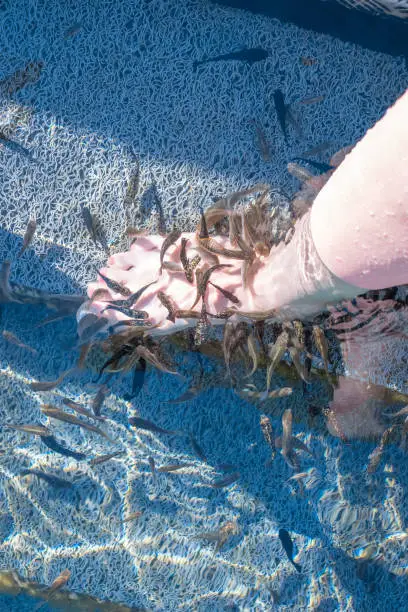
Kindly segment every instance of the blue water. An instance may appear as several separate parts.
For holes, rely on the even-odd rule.
[[[92,457],[120,449],[125,455],[95,468],[53,452],[38,439],[1,427],[0,486],[0,570],[16,570],[22,579],[49,586],[64,569],[70,569],[69,591],[148,610],[270,610],[276,602],[284,610],[366,610],[403,609],[406,597],[406,454],[397,442],[389,446],[375,474],[367,476],[368,457],[378,443],[383,411],[394,409],[390,397],[379,399],[380,390],[356,412],[345,410],[340,425],[354,434],[345,445],[316,408],[327,406],[331,391],[323,377],[308,386],[281,373],[273,378],[273,388],[294,385],[292,396],[259,405],[241,398],[229,387],[222,359],[202,356],[205,375],[202,394],[183,404],[166,403],[182,394],[201,365],[196,353],[166,347],[184,380],[149,369],[143,389],[132,402],[125,399],[131,388],[131,375],[112,377],[104,406],[105,428],[116,444],[67,424],[45,419],[40,409],[43,403],[59,402],[65,395],[88,406],[97,390],[94,383],[102,357],[96,353],[82,373],[67,377],[54,393],[34,393],[28,383],[53,379],[77,361],[75,318],[36,328],[50,312],[44,307],[10,304],[1,307],[1,329],[10,331],[39,352],[36,356],[0,339],[0,423],[47,423],[60,444]],[[167,222],[192,231],[199,217],[199,210],[227,192],[265,181],[292,195],[299,185],[286,171],[287,161],[326,140],[330,145],[316,159],[327,163],[335,151],[359,139],[408,85],[404,58],[370,49],[270,18],[194,0],[122,2],[2,2],[0,80],[33,60],[45,63],[39,81],[0,99],[1,126],[17,121],[13,138],[32,153],[34,162],[8,148],[0,149],[1,205],[0,260],[12,260],[11,281],[53,292],[83,294],[108,256],[90,240],[80,216],[80,204],[86,204],[101,221],[112,253],[128,247],[123,233],[130,223],[157,230],[157,217],[144,200],[127,209],[124,204],[127,182],[137,155],[141,165],[141,194],[156,184]],[[350,349],[345,371],[362,385],[367,381],[408,393],[405,338],[381,335],[374,326],[361,344]],[[289,407],[294,413],[294,434],[314,451],[313,457],[301,452],[302,469],[309,472],[302,497],[296,483],[286,482],[294,474],[279,452],[272,466],[265,465],[271,455],[259,426],[260,414],[268,412],[276,435],[282,435],[281,415]],[[266,48],[271,56],[262,64],[249,68],[237,62],[211,63],[195,74],[193,61],[250,46]],[[168,429],[192,432],[207,456],[208,463],[198,460],[187,436],[166,437],[129,428],[128,417],[136,414]],[[279,87],[294,108],[302,135],[290,128],[288,144],[283,139],[273,106],[273,92]],[[219,551],[197,536],[235,519],[240,531]],[[36,479],[19,476],[24,468],[40,469],[71,481],[74,488],[61,492]],[[259,120],[273,149],[271,164],[262,160],[249,120]],[[240,473],[239,482],[218,491],[206,485],[223,476],[219,463],[232,463]],[[280,527],[289,530],[302,571],[299,575],[287,559],[277,535]],[[158,465],[176,462],[193,463],[185,470],[153,479],[147,460],[152,455]],[[38,224],[36,237],[22,259],[16,259],[28,219],[35,214]],[[25,592],[17,597],[2,595],[0,609],[34,609]],[[323,102],[301,107],[299,100],[314,95],[325,95]],[[80,602],[61,598],[54,602],[80,611]],[[252,379],[259,389],[264,385],[264,369]],[[128,524],[123,520],[136,510],[144,514]],[[370,427],[375,435],[372,440],[362,440]],[[358,367],[356,353],[362,354],[364,368]],[[317,60],[306,67],[300,58]]]

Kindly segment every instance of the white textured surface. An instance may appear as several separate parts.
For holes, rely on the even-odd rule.
[[[156,182],[168,224],[176,218],[184,229],[193,229],[200,206],[236,188],[264,180],[290,191],[298,187],[284,170],[288,159],[327,139],[334,143],[325,156],[356,140],[406,87],[407,75],[403,62],[259,17],[197,1],[77,2],[7,1],[0,12],[0,79],[37,58],[45,63],[40,80],[17,93],[13,100],[32,110],[12,137],[33,152],[34,164],[8,149],[0,149],[2,183],[0,257],[15,259],[28,218],[36,213],[39,228],[32,247],[13,267],[14,280],[55,291],[83,290],[107,256],[91,243],[82,223],[79,204],[84,203],[100,218],[110,243],[121,243],[125,226],[140,219],[141,208],[123,210],[127,179],[134,163],[132,151],[141,159],[141,190]],[[301,458],[305,468],[315,466],[319,475],[302,498],[292,496],[283,482],[292,474],[280,456],[272,468],[263,467],[269,455],[259,429],[259,412],[228,391],[211,388],[191,405],[165,405],[162,391],[177,397],[181,384],[155,374],[148,374],[148,385],[132,406],[121,399],[131,381],[122,388],[116,382],[106,402],[107,429],[127,451],[125,457],[93,469],[50,452],[38,440],[1,428],[0,436],[5,455],[0,458],[1,564],[48,583],[67,565],[72,572],[70,588],[158,610],[224,610],[234,603],[239,610],[270,610],[272,597],[269,587],[279,592],[282,610],[383,609],[392,601],[396,609],[404,608],[403,553],[406,513],[404,501],[406,457],[395,450],[396,474],[387,474],[384,462],[369,492],[362,469],[374,444],[353,443],[350,448],[316,433],[310,437],[304,419],[295,430],[316,451],[316,460]],[[26,307],[6,306],[1,324],[41,351],[36,360],[1,340],[0,422],[46,421],[39,413],[40,399],[27,388],[28,379],[54,379],[75,357],[61,347],[75,327],[59,324],[33,332]],[[135,411],[165,427],[192,430],[213,464],[232,461],[243,473],[239,484],[217,493],[200,482],[215,477],[210,467],[197,462],[183,474],[165,475],[153,484],[146,457],[154,455],[158,463],[193,459],[187,438],[168,439],[126,429],[127,416]],[[295,106],[304,136],[298,138],[292,130],[286,147],[277,122],[272,98],[275,88],[282,88],[289,103],[323,93],[327,99],[318,105]],[[271,51],[269,60],[250,68],[237,63],[213,63],[192,71],[192,61],[242,47],[261,46]],[[61,441],[92,455],[113,450],[102,438],[53,421],[51,427]],[[221,522],[238,518],[242,536],[214,557],[212,547],[194,539],[195,534],[217,528]],[[359,578],[354,551],[372,540],[384,542],[385,561],[372,565],[374,592]],[[76,482],[74,491],[56,495],[42,480],[16,477],[27,466],[41,467]],[[304,573],[297,575],[283,553],[276,533],[282,525],[294,535]],[[272,164],[261,161],[248,120],[259,119],[274,150]],[[84,390],[85,378],[69,379],[60,391],[80,400],[90,397]],[[138,522],[121,524],[120,518],[140,508],[146,512]],[[290,400],[295,412],[305,404],[299,389]],[[275,428],[280,432],[279,418],[288,400],[278,402]],[[2,97],[1,119],[15,107]],[[83,28],[65,40],[64,33],[77,22]],[[319,60],[309,68],[301,63],[301,55]]]

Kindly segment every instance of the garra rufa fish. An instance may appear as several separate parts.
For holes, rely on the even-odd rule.
[[[251,66],[251,65],[261,61],[265,60],[269,57],[269,53],[265,50],[261,48],[248,48],[208,58],[202,60],[194,61],[193,66],[194,71],[198,66],[206,63],[222,61],[239,61],[244,62]]]
[[[77,417],[69,413],[67,413],[49,404],[42,406],[41,410],[46,416],[81,427],[85,429],[101,436],[105,438],[109,441],[114,444],[116,442],[110,438],[107,434],[98,427],[89,423],[85,422],[81,420]]]
[[[301,571],[301,566],[293,560],[293,542],[288,531],[284,529],[279,529],[279,538],[289,560],[295,568],[300,574]]]
[[[21,257],[21,256],[29,246],[31,243],[35,233],[37,225],[36,221],[34,218],[29,220],[23,239],[23,244],[21,249],[17,257]]]
[[[277,89],[273,95],[275,108],[277,115],[278,121],[280,125],[286,144],[287,142],[287,127],[286,123],[287,115],[287,106],[285,103],[284,96],[281,90]]]
[[[98,240],[97,233],[95,227],[95,220],[88,207],[82,204],[81,205],[81,212],[84,223],[86,228],[92,239],[94,243],[98,246]]]
[[[181,376],[179,373],[170,369],[163,363],[160,360],[156,355],[145,346],[139,345],[136,349],[136,353],[148,363],[157,368],[161,371],[165,373]]]
[[[76,370],[74,368],[70,368],[62,373],[56,380],[52,381],[43,381],[33,382],[29,384],[30,388],[35,391],[46,391],[51,390],[58,386],[58,385],[62,383],[66,376]]]
[[[106,397],[109,392],[109,388],[105,385],[101,385],[96,394],[92,402],[92,410],[95,417],[97,417],[97,418],[101,416],[101,412],[102,406]]]
[[[125,451],[116,451],[118,452],[98,456],[89,461],[89,465],[93,467],[97,465],[99,465],[119,456],[125,454]]]
[[[158,433],[172,435],[184,435],[184,432],[177,430],[171,430],[165,429],[161,427],[146,419],[139,417],[131,417],[127,420],[131,426],[155,433]]]
[[[41,609],[54,594],[66,585],[72,573],[67,569],[66,569],[56,578],[49,588],[47,596],[46,601],[39,604],[34,608],[35,612]]]
[[[229,486],[234,483],[239,479],[241,475],[238,471],[231,473],[224,477],[214,482],[210,483],[205,482],[204,484],[211,487],[212,488],[216,489],[220,489]]]
[[[218,552],[225,544],[230,536],[238,534],[238,524],[234,521],[227,521],[218,531],[208,532],[204,532],[197,535],[194,539],[204,539],[210,542],[216,542],[215,552]]]
[[[194,465],[193,463],[181,463],[179,464],[170,464],[162,466],[161,465],[158,469],[157,467],[157,472],[164,473],[169,473],[180,470],[184,468],[190,467]]]
[[[127,287],[119,283],[103,274],[99,271],[98,270],[98,274],[106,284],[109,289],[115,293],[120,293],[118,294],[125,296],[123,297],[128,297],[132,294],[131,290]]]
[[[16,335],[9,331],[5,330],[3,330],[2,334],[5,339],[9,342],[14,344],[20,348],[22,348],[34,354],[38,354],[38,351],[22,342]]]
[[[264,438],[267,443],[272,451],[271,456],[271,462],[275,458],[276,454],[276,450],[273,430],[272,425],[270,419],[266,416],[262,414],[260,421],[261,430]]]
[[[181,231],[174,229],[170,232],[170,233],[164,240],[161,247],[160,256],[160,263],[159,274],[162,274],[164,256],[170,246],[174,244],[179,238],[181,235]]]
[[[41,437],[50,435],[50,430],[46,427],[41,425],[31,424],[22,425],[6,424],[6,427],[14,430],[21,431],[28,434],[41,436]]]
[[[56,452],[64,456],[73,458],[77,460],[81,460],[86,459],[86,454],[82,453],[69,449],[61,445],[51,434],[47,436],[42,436],[41,439],[47,447]]]
[[[49,484],[49,485],[54,486],[58,488],[68,488],[72,487],[72,483],[68,481],[47,473],[41,471],[36,469],[26,469],[19,473],[21,477],[29,475],[35,476],[43,480]]]

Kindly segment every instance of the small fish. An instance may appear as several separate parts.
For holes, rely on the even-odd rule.
[[[323,360],[326,376],[329,376],[329,349],[326,337],[323,330],[319,326],[315,325],[313,327],[313,335],[315,342],[316,346],[320,353]]]
[[[396,427],[395,424],[387,429],[383,433],[379,444],[372,452],[369,456],[369,463],[367,468],[367,472],[371,474],[375,472],[381,460],[384,450],[385,445],[389,444],[392,435]]]
[[[160,265],[159,274],[163,273],[162,272],[163,265],[163,261],[165,254],[170,246],[176,242],[178,242],[177,241],[181,235],[181,231],[174,229],[170,232],[170,233],[164,240],[161,247],[160,256]]]
[[[128,297],[132,295],[131,290],[127,287],[106,276],[99,271],[98,270],[98,275],[103,279],[109,289],[115,293],[120,293],[118,294],[125,296],[123,297]]]
[[[270,447],[272,452],[271,455],[271,462],[275,458],[276,454],[276,450],[273,431],[272,425],[270,419],[266,416],[262,414],[260,421],[261,430],[265,440]]]
[[[298,348],[294,346],[290,346],[288,350],[294,365],[298,374],[304,382],[309,383],[310,379],[307,374],[306,369],[304,365],[300,359],[300,352]]]
[[[258,355],[255,338],[252,332],[248,335],[247,342],[248,352],[251,358],[252,362],[252,367],[251,371],[247,374],[245,378],[251,377],[256,371],[258,367]]]
[[[63,382],[64,379],[71,373],[75,371],[75,368],[70,368],[62,373],[56,380],[52,381],[43,381],[33,382],[29,384],[30,388],[34,391],[48,391],[53,389]]]
[[[71,450],[63,446],[51,435],[47,436],[42,436],[41,438],[44,443],[47,447],[56,452],[62,455],[67,457],[71,457],[77,460],[81,460],[86,459],[86,455],[82,453]]]
[[[227,323],[224,328],[223,343],[223,353],[228,375],[231,376],[230,363],[232,357],[240,346],[244,343],[248,336],[249,332],[249,326],[243,321],[236,323]]]
[[[68,488],[72,487],[72,482],[65,480],[50,474],[48,474],[39,470],[33,469],[26,469],[21,472],[20,475],[22,477],[29,475],[35,476],[43,480],[49,484],[58,488]]]
[[[333,146],[333,142],[325,141],[308,150],[301,154],[305,158],[310,156],[317,155],[324,152],[328,149]]]
[[[186,401],[190,401],[195,398],[198,394],[200,392],[201,388],[200,386],[192,386],[188,389],[177,398],[172,400],[167,400],[166,403],[172,404],[176,404],[181,403]]]
[[[89,465],[93,467],[97,465],[99,465],[119,456],[125,454],[125,451],[119,451],[112,453],[98,456],[89,461]]]
[[[229,486],[234,483],[240,478],[241,474],[237,471],[231,473],[224,477],[212,483],[204,483],[208,486],[215,489],[220,489]]]
[[[201,256],[197,255],[192,260],[197,262],[193,267],[192,263],[187,256],[186,250],[188,241],[184,236],[181,241],[181,246],[180,259],[186,278],[188,282],[193,283],[193,275],[194,269],[198,264],[201,260]]]
[[[27,345],[21,341],[19,339],[16,335],[9,331],[5,330],[3,330],[2,334],[5,339],[9,342],[34,354],[38,354],[37,350]]]
[[[82,216],[85,226],[89,233],[94,243],[98,246],[98,240],[96,231],[95,226],[95,220],[88,207],[82,204],[81,205],[81,212]]]
[[[149,456],[148,459],[149,464],[150,468],[151,471],[154,476],[156,469],[155,461],[153,457]]]
[[[249,388],[248,386],[240,390],[238,394],[245,399],[247,397],[255,399],[259,399],[264,402],[267,399],[276,399],[289,396],[293,393],[293,389],[289,387],[285,387],[278,389],[272,390],[267,393],[264,391],[259,391],[255,388]]]
[[[12,95],[27,85],[37,82],[44,66],[43,62],[39,61],[29,62],[23,69],[18,69],[16,72],[0,81],[0,91],[4,92],[7,95]]]
[[[33,161],[32,155],[30,151],[26,148],[17,142],[7,137],[4,133],[0,131],[0,142],[6,147],[10,150],[16,153],[21,154]]]
[[[307,105],[309,105],[322,102],[325,98],[325,95],[320,95],[318,96],[310,97],[302,99],[300,102],[300,104]]]
[[[79,33],[82,29],[82,25],[79,23],[75,23],[69,28],[65,31],[63,39],[66,40],[69,38],[74,36]]]
[[[177,430],[168,430],[160,427],[148,420],[140,417],[130,417],[128,420],[129,424],[134,427],[157,433],[172,435],[180,435],[184,433]]]
[[[289,466],[298,471],[299,467],[299,463],[296,454],[293,449],[293,441],[292,430],[293,416],[291,408],[285,410],[282,416],[282,427],[283,431],[282,440],[282,455]]]
[[[127,186],[124,201],[125,208],[131,206],[135,204],[137,195],[139,193],[140,183],[140,165],[139,160],[136,160],[136,164],[132,169],[129,178]]]
[[[177,311],[177,306],[172,298],[166,294],[162,291],[157,292],[157,297],[163,306],[168,310],[168,314],[167,319],[175,324],[176,315]]]
[[[271,153],[270,146],[268,142],[262,127],[258,121],[254,120],[252,122],[255,128],[256,136],[256,140],[257,146],[261,154],[263,161],[268,162],[271,160]]]
[[[123,519],[123,523],[129,522],[136,519],[140,518],[140,515],[141,517],[143,513],[144,512],[138,511],[135,512],[128,515]]]
[[[301,565],[293,561],[293,542],[287,530],[283,529],[279,529],[278,535],[284,549],[289,560],[293,565],[298,572],[301,573]]]
[[[300,181],[302,182],[306,182],[312,178],[313,174],[311,173],[305,168],[294,162],[289,162],[287,165],[287,169],[289,173]]]
[[[202,275],[197,284],[197,293],[196,298],[191,308],[192,310],[196,305],[200,299],[204,300],[205,294],[210,277],[214,271],[222,268],[231,267],[231,264],[215,264],[203,272]]]
[[[113,304],[110,304],[104,309],[103,313],[107,310],[113,310],[117,311],[134,320],[143,321],[144,326],[146,324],[144,320],[148,318],[149,314],[145,311],[132,310],[134,309],[127,307],[120,307]]]
[[[210,326],[211,325],[209,320],[205,302],[203,299],[201,310],[201,314],[195,329],[194,334],[194,344],[196,347],[201,346],[201,344],[205,342],[208,338]]]
[[[34,612],[36,612],[42,608],[54,594],[66,585],[71,575],[70,571],[66,569],[56,578],[49,589],[46,601],[39,604],[34,608]]]
[[[204,532],[197,535],[194,539],[204,539],[210,542],[216,542],[215,552],[218,552],[226,543],[230,536],[238,534],[238,524],[234,521],[227,521],[218,531],[208,532]]]
[[[301,56],[300,60],[303,65],[306,66],[311,66],[317,63],[318,61],[317,59],[310,57],[305,56]]]
[[[281,90],[277,89],[273,94],[274,102],[278,120],[286,143],[288,142],[287,135],[287,128],[286,124],[287,114],[287,106],[284,100],[284,96]]]
[[[50,435],[50,431],[47,427],[40,425],[31,424],[23,425],[6,424],[5,427],[18,431],[21,431],[28,434],[41,436],[41,437]]]
[[[99,417],[101,416],[101,412],[102,406],[108,393],[109,393],[109,388],[105,385],[101,385],[96,394],[92,402],[92,410],[95,417]]]
[[[6,260],[2,262],[0,270],[0,295],[4,301],[13,301],[12,292],[14,293],[14,286],[12,291],[12,289],[9,282],[10,276],[11,265],[10,261]]]
[[[305,443],[304,443],[298,438],[292,435],[290,440],[290,444],[292,447],[302,451],[306,452],[312,456],[314,456],[314,453],[309,449]],[[276,448],[282,448],[282,438],[278,436],[275,440],[275,444]]]
[[[180,470],[181,469],[193,466],[195,464],[191,463],[182,463],[180,464],[170,464],[157,468],[157,472],[164,473],[168,473]]]
[[[248,48],[240,50],[197,61],[194,61],[193,66],[194,71],[198,66],[206,63],[222,61],[239,61],[244,62],[251,66],[252,65],[258,62],[263,61],[269,57],[269,53],[265,50],[261,48]]]
[[[296,157],[292,159],[295,161],[299,161],[302,163],[308,164],[323,174],[329,171],[334,169],[334,166],[321,162],[318,162],[314,160],[308,159],[301,157]]]
[[[131,394],[126,394],[123,398],[127,401],[129,401],[138,395],[141,390],[142,390],[145,378],[146,368],[146,361],[142,358],[140,358],[138,363],[134,369],[133,377],[132,388]]]
[[[116,442],[110,438],[107,434],[98,427],[89,423],[85,422],[81,420],[77,417],[69,413],[67,413],[53,406],[48,404],[49,405],[43,405],[41,409],[42,413],[51,418],[52,418],[75,425],[92,432],[105,438],[109,441],[114,444]]]
[[[269,345],[268,355],[270,360],[267,368],[266,385],[266,393],[270,392],[269,391],[271,379],[273,373],[288,347],[289,339],[289,334],[287,330],[283,330],[279,335],[273,345]]]
[[[95,416],[92,412],[80,404],[68,398],[63,398],[62,403],[63,401],[63,404],[70,408],[77,413],[87,417],[88,418],[95,420],[104,420],[104,418],[99,416]]]
[[[134,306],[141,297],[143,294],[149,287],[158,282],[159,281],[155,280],[147,284],[142,287],[137,291],[129,296],[126,300],[120,301],[115,301],[115,305],[131,307]]]
[[[136,353],[146,361],[161,371],[165,373],[171,374],[179,376],[178,372],[171,370],[162,362],[159,359],[155,354],[146,347],[139,345],[136,349]]]
[[[175,262],[171,261],[165,262],[167,261],[163,262],[162,269],[164,269],[170,272],[175,273],[182,273],[184,270],[182,266]]]
[[[190,442],[194,452],[201,460],[207,463],[207,458],[204,452],[199,445],[191,433],[189,435]]]
[[[234,294],[227,290],[212,282],[213,281],[208,281],[208,284],[212,285],[215,288],[226,298],[233,303],[237,305],[240,305],[240,301]]]

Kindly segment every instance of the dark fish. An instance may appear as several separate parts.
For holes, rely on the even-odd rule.
[[[301,157],[296,157],[295,156],[294,161],[299,161],[302,163],[308,164],[317,170],[322,174],[334,169],[335,167],[325,163]]]
[[[155,474],[156,468],[155,461],[153,457],[149,456],[148,459],[150,469],[153,475]]]
[[[82,25],[80,23],[76,23],[66,30],[64,36],[64,40],[66,40],[69,38],[74,36],[81,31],[82,27]]]
[[[282,91],[278,89],[273,93],[274,102],[278,120],[286,143],[288,142],[287,137],[287,128],[286,124],[287,112],[287,105],[285,104],[284,97]]]
[[[57,379],[53,381],[33,382],[29,384],[30,388],[35,391],[46,391],[51,390],[58,386],[58,385],[62,383],[66,376],[73,372],[76,368],[70,368],[62,373]]]
[[[163,273],[162,272],[163,265],[163,261],[165,254],[169,247],[177,241],[181,235],[181,231],[174,229],[173,229],[167,237],[163,241],[160,253],[160,265],[159,274]]]
[[[168,310],[168,314],[167,319],[175,324],[175,320],[177,311],[177,306],[172,298],[166,294],[162,291],[157,292],[157,297],[163,306]]]
[[[272,425],[270,420],[266,415],[262,415],[260,420],[260,424],[263,435],[265,440],[270,447],[272,452],[271,455],[271,460],[275,459],[276,454],[276,450],[274,437]]]
[[[181,241],[181,246],[180,259],[186,278],[188,282],[193,283],[193,271],[191,267],[190,261],[187,256],[186,250],[188,241],[184,236]]]
[[[2,335],[4,339],[13,344],[14,344],[20,348],[22,348],[34,354],[38,354],[38,351],[22,342],[16,335],[9,331],[5,330],[3,330]]]
[[[172,400],[167,400],[166,403],[172,404],[176,404],[191,400],[195,398],[198,394],[200,392],[201,388],[198,384],[197,386],[192,386],[190,387],[183,393],[177,398]]]
[[[109,441],[114,444],[116,442],[110,438],[105,432],[98,427],[89,423],[85,422],[81,420],[77,417],[69,413],[63,411],[50,405],[43,405],[41,410],[46,416],[71,424],[76,425],[82,428],[92,432],[105,438]]]
[[[201,298],[204,299],[206,290],[207,289],[207,285],[212,274],[215,271],[222,268],[231,267],[231,264],[215,264],[203,272],[201,276],[197,282],[197,292],[196,299],[190,309],[194,309],[194,308]]]
[[[41,479],[42,479],[49,484],[58,488],[68,488],[72,487],[72,483],[68,481],[47,473],[34,469],[26,469],[21,472],[19,476],[24,476],[31,475],[36,476]]]
[[[93,400],[92,405],[92,410],[94,414],[97,418],[101,416],[101,412],[102,406],[107,395],[109,391],[109,388],[105,385],[101,385],[96,394]]]
[[[124,204],[126,207],[134,205],[136,200],[137,195],[139,191],[140,183],[140,165],[139,160],[136,160],[135,166],[132,169],[129,178],[127,186],[124,200]]]
[[[109,289],[115,293],[118,293],[126,297],[132,296],[131,295],[131,291],[128,287],[124,286],[112,279],[106,276],[99,271],[98,270],[98,275],[103,279]]]
[[[142,358],[140,358],[138,363],[134,370],[132,388],[131,394],[126,394],[123,398],[127,401],[129,401],[138,395],[138,393],[142,390],[144,382],[146,369],[146,361]]]
[[[94,420],[104,420],[103,417],[97,416],[96,416],[89,410],[80,404],[68,398],[63,398],[62,402],[68,407],[70,408],[79,414],[80,414]]]
[[[212,62],[223,61],[239,61],[244,62],[251,66],[251,65],[261,61],[263,61],[269,57],[269,53],[265,50],[261,48],[248,48],[233,52],[232,52],[201,60],[193,62],[193,69],[195,70],[199,65]]]
[[[138,311],[128,307],[121,307],[110,304],[104,309],[103,313],[107,310],[113,310],[117,311],[134,320],[142,321],[148,318],[149,314],[145,311]],[[143,323],[144,325],[147,323]]]
[[[157,433],[172,435],[180,435],[184,433],[177,430],[168,430],[160,427],[156,425],[152,422],[146,419],[139,417],[130,417],[128,420],[129,424],[134,427]]]
[[[21,431],[33,435],[37,435],[42,437],[50,435],[50,431],[47,427],[40,425],[33,424],[21,425],[16,425],[6,424],[5,427],[18,431]]]
[[[206,485],[211,487],[212,488],[218,489],[223,488],[229,486],[237,481],[240,477],[240,473],[237,471],[229,474],[221,479],[218,480],[212,483],[205,483]]]
[[[263,129],[259,121],[251,120],[255,128],[256,136],[257,146],[261,154],[263,161],[268,162],[271,160],[271,153],[270,146],[267,139]]]
[[[197,348],[199,346],[208,339],[209,331],[211,325],[209,320],[205,302],[203,298],[200,317],[194,331],[194,344]]]
[[[182,463],[180,464],[170,464],[157,468],[157,472],[164,473],[168,473],[180,470],[181,469],[193,466],[195,464],[191,463]]]
[[[125,454],[125,451],[118,451],[116,452],[104,455],[98,456],[89,461],[89,465],[93,467],[97,465],[99,465],[121,455]]]
[[[216,288],[227,299],[233,303],[237,305],[240,305],[240,301],[234,294],[227,290],[214,283],[211,281],[209,281],[209,284]]]
[[[222,464],[217,464],[214,468],[215,470],[220,471],[227,472],[236,471],[236,466],[232,465],[234,464],[224,463],[220,463]]]
[[[236,323],[229,322],[225,325],[223,339],[223,353],[228,375],[231,376],[230,365],[231,359],[238,349],[247,339],[249,332],[249,326],[243,321]]]
[[[0,270],[0,295],[3,301],[14,301],[12,295],[12,290],[14,294],[14,288],[12,289],[9,282],[11,265],[10,261],[6,260],[2,262]]]
[[[95,220],[88,207],[82,204],[81,205],[81,212],[82,216],[85,226],[89,233],[94,243],[98,246],[98,240],[96,231],[95,226]]]
[[[320,154],[328,149],[332,146],[333,146],[333,142],[325,141],[321,143],[304,152],[302,155],[303,157],[307,157]]]
[[[204,452],[190,432],[189,436],[191,445],[195,453],[202,461],[207,462],[207,458]]]
[[[120,321],[109,327],[109,334],[112,335],[118,329],[122,327],[143,328],[152,326],[149,321],[142,319],[129,319]]]
[[[49,589],[46,599],[46,601],[39,604],[34,608],[34,612],[36,612],[41,609],[54,594],[66,585],[71,575],[70,571],[66,569],[56,578]]]
[[[67,457],[71,457],[77,460],[81,460],[86,459],[86,454],[82,453],[71,450],[63,446],[59,443],[57,441],[52,435],[47,436],[42,436],[42,440],[47,447],[56,452]]]
[[[30,159],[33,160],[31,152],[26,148],[15,141],[10,139],[4,133],[0,131],[0,141],[2,144],[13,152],[21,154]],[[20,253],[19,257],[22,254]]]
[[[293,561],[293,542],[288,531],[284,529],[280,529],[278,535],[284,549],[290,562],[292,563],[296,570],[300,573],[301,571],[301,565]]]
[[[296,454],[293,449],[293,438],[292,434],[293,414],[291,408],[285,410],[282,416],[282,427],[283,431],[282,438],[282,454],[284,458],[288,465],[297,471],[299,471],[299,462]]]
[[[42,61],[34,61],[28,63],[24,68],[18,70],[10,76],[6,77],[0,81],[0,91],[1,91],[8,95],[12,95],[27,85],[37,82],[39,78],[44,65]]]
[[[154,284],[158,282],[157,280],[147,284],[134,293],[130,295],[127,299],[123,300],[116,300],[114,301],[114,305],[122,307],[131,307],[139,300],[142,295],[147,289],[149,287]]]

